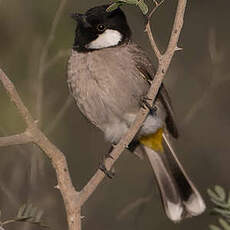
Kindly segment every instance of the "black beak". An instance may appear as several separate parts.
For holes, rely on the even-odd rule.
[[[85,27],[88,28],[86,27],[91,27],[91,25],[87,22],[86,17],[84,14],[74,13],[72,15],[71,13],[71,18],[72,18],[80,24],[81,24]]]

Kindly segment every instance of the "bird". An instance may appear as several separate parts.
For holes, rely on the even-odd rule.
[[[141,106],[148,105],[148,99],[145,98],[155,74],[156,70],[146,52],[137,44],[132,41],[131,31],[124,13],[120,7],[112,11],[107,11],[108,5],[100,5],[87,10],[84,14],[74,13],[71,16],[76,22],[75,36],[71,54],[68,61],[67,70],[67,81],[70,91],[80,111],[89,121],[103,132],[106,140],[115,146],[125,134],[134,121]],[[165,86],[162,83],[153,106],[134,139],[128,147],[129,151],[142,153],[146,155],[152,167],[155,176],[155,180],[160,192],[163,209],[167,217],[172,221],[176,223],[186,218],[199,215],[205,211],[205,203],[197,189],[183,168],[177,157],[174,149],[171,143],[171,139],[177,139],[179,135],[175,120],[175,117],[170,98]]]

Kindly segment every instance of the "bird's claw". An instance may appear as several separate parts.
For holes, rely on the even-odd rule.
[[[141,107],[148,108],[151,114],[156,114],[154,113],[158,110],[157,109],[156,105],[151,105],[149,102],[151,99],[146,96],[142,97],[140,102],[141,106]]]
[[[115,175],[115,173],[110,170],[107,170],[104,163],[105,162],[101,163],[100,162],[99,168],[108,178],[112,179]]]

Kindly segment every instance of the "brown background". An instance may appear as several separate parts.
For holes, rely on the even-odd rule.
[[[208,224],[217,222],[215,218],[209,215],[210,206],[206,192],[207,188],[211,188],[217,183],[229,189],[229,173],[230,145],[229,136],[230,120],[229,93],[230,87],[229,42],[230,38],[229,25],[230,2],[226,0],[194,0],[188,2],[184,26],[179,44],[183,51],[177,52],[172,62],[166,79],[166,83],[173,101],[181,137],[175,144],[177,148],[179,157],[203,195],[208,204],[208,211],[202,216],[187,220],[178,225],[171,223],[163,214],[158,193],[153,183],[153,176],[148,162],[139,160],[126,151],[116,163],[116,176],[113,180],[105,179],[87,203],[83,209],[83,229],[105,230],[130,229],[146,230],[155,229],[168,229],[172,230],[193,229],[208,229]],[[36,118],[35,105],[38,64],[42,46],[47,37],[59,1],[53,0],[34,1],[28,0],[0,0],[0,65],[13,81],[26,104]],[[0,149],[0,208],[4,219],[9,218],[14,215],[23,203],[32,203],[45,210],[45,222],[53,229],[67,229],[62,199],[58,191],[54,187],[56,183],[54,172],[48,160],[35,146],[26,145]],[[69,165],[74,185],[79,189],[84,185],[95,172],[98,166],[101,154],[108,150],[109,144],[104,142],[103,135],[90,124],[79,112],[72,102],[65,115],[52,132],[47,135],[59,148],[65,152]],[[66,67],[67,57],[59,60],[57,64],[49,69],[45,75],[45,97],[43,111],[44,118],[43,130],[49,127],[58,112],[63,106],[68,96],[66,81]],[[75,24],[68,15],[73,12],[82,12],[91,7],[108,1],[75,1],[69,0],[66,6],[49,52],[49,60],[60,50],[70,49],[73,42]],[[176,5],[176,1],[167,0],[152,18],[152,28],[160,47],[166,47]],[[0,136],[7,135],[23,131],[24,125],[5,93],[4,89],[0,85]],[[151,54],[151,50],[144,31],[144,20],[140,12],[134,7],[124,7],[129,22],[132,28],[134,40]],[[133,210],[122,219],[118,219],[119,214],[129,204],[142,197],[148,196],[153,191],[153,199]],[[20,223],[9,225],[6,229],[36,229],[38,227]]]

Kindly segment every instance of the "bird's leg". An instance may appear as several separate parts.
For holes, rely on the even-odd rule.
[[[109,170],[107,170],[105,165],[104,162],[101,162],[99,166],[99,168],[108,178],[112,179],[115,175],[115,173],[113,171]]]
[[[137,148],[140,143],[138,142],[140,141],[135,139],[131,141],[127,148],[130,152],[134,152],[136,148]]]
[[[133,139],[127,147],[127,148],[131,153],[137,157],[139,158],[137,159],[143,159],[143,154],[141,152],[137,151],[135,151],[138,146],[140,145],[140,141],[136,139]]]
[[[157,111],[157,106],[155,105],[151,105],[149,102],[151,99],[146,96],[143,96],[140,101],[141,108],[142,107],[147,107],[152,115],[156,113],[155,112]]]
[[[103,154],[102,159],[102,160],[99,165],[99,169],[103,172],[104,172],[104,173],[108,178],[112,179],[114,177],[115,173],[113,171],[109,170],[106,169],[105,162],[106,159],[109,158],[113,159],[113,157],[111,155],[112,150],[113,152],[114,146],[112,145],[107,153]]]

